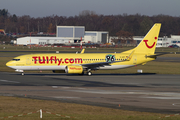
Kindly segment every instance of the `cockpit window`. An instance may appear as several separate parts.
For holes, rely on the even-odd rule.
[[[14,61],[20,61],[20,59],[11,59]]]

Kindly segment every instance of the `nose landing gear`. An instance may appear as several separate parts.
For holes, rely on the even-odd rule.
[[[16,69],[15,71],[17,72],[21,72],[22,77],[24,74],[24,70],[20,70]]]

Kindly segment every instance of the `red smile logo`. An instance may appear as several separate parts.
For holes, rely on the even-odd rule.
[[[150,46],[147,44],[148,40],[143,40],[148,48],[150,49],[154,47],[155,43],[154,41],[153,45]],[[155,37],[155,41],[157,38],[158,37]]]

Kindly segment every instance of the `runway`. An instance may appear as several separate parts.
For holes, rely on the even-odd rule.
[[[42,99],[55,100],[63,102],[68,102],[81,104],[85,104],[97,106],[109,107],[119,109],[138,111],[150,112],[159,113],[179,113],[180,105],[180,75],[169,75],[147,74],[94,74],[91,76],[86,76],[59,74],[47,74],[39,73],[35,74],[27,73],[23,76],[19,73],[12,73],[0,72],[0,95],[11,96],[15,96],[31,98]]]

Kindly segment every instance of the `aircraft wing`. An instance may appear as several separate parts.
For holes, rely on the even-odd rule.
[[[123,62],[131,60],[132,56],[134,52],[133,50],[130,54],[125,60],[119,61],[105,62],[91,63],[86,64],[82,64],[83,67],[88,68],[94,68],[98,67],[111,66],[112,63],[121,62]]]
[[[109,65],[113,62],[100,62],[98,63],[92,63],[86,64],[82,64],[83,67],[88,68],[94,68],[98,67],[111,66]]]

